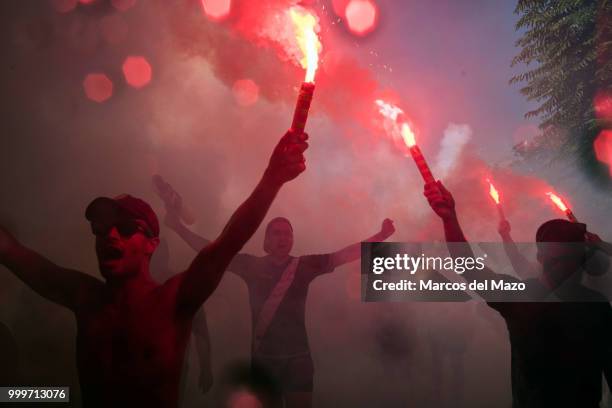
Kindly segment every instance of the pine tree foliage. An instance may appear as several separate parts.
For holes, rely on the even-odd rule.
[[[612,90],[612,0],[518,0],[515,12],[520,16],[515,28],[524,32],[515,45],[521,50],[512,61],[513,66],[524,65],[527,69],[513,77],[509,82],[522,84],[521,92],[530,101],[536,102],[536,108],[526,113],[527,118],[539,118],[542,134],[538,141],[540,147],[547,150],[553,149],[561,155],[572,153],[582,157],[593,156],[592,142],[602,124],[595,120],[593,100],[598,91]]]

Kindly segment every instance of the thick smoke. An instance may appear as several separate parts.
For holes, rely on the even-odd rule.
[[[444,132],[444,134],[440,143],[440,149],[436,157],[435,168],[436,175],[441,179],[445,179],[451,170],[453,170],[460,155],[465,145],[470,139],[472,134],[472,130],[468,124],[458,124],[450,123]]]
[[[98,276],[90,231],[82,212],[93,197],[126,192],[147,199],[163,217],[163,207],[151,188],[151,174],[159,173],[171,182],[197,214],[196,232],[212,239],[259,180],[273,146],[288,127],[303,70],[287,58],[283,47],[264,35],[266,18],[295,1],[234,1],[236,14],[223,24],[206,20],[198,1],[141,1],[123,14],[103,0],[90,5],[79,4],[74,11],[59,15],[48,2],[0,2],[4,64],[0,65],[0,83],[5,91],[0,103],[5,133],[0,143],[2,200],[0,204],[0,222],[14,230],[23,242],[60,264]],[[439,61],[415,58],[408,46],[397,52],[397,66],[406,54],[421,67],[398,73],[392,82],[353,55],[352,41],[337,35],[323,12],[319,14],[324,51],[308,128],[311,146],[307,153],[307,172],[282,190],[268,215],[291,218],[296,235],[295,254],[332,252],[374,234],[385,216],[396,220],[395,241],[442,240],[442,227],[423,199],[422,182],[410,157],[404,156],[383,133],[373,101],[379,97],[399,103],[410,117],[416,97],[431,93],[430,104],[421,103],[418,125],[428,128],[427,118],[442,124],[439,132],[423,132],[422,151],[434,165],[440,139],[446,123],[470,123],[474,134],[456,154],[439,153],[451,167],[436,174],[455,195],[460,218],[470,239],[498,241],[496,211],[487,194],[486,178],[492,178],[502,193],[502,201],[517,240],[532,240],[536,225],[558,215],[542,197],[553,186],[569,197],[578,217],[606,232],[611,229],[604,202],[570,166],[530,169],[507,161],[494,164],[476,141],[483,136],[471,119],[444,114],[447,88],[432,86],[448,75],[457,82],[458,71],[437,71],[456,62],[457,54]],[[431,379],[418,373],[432,372],[428,344],[418,329],[427,325],[422,309],[430,305],[376,305],[359,303],[359,266],[356,262],[313,282],[307,305],[307,321],[316,369],[315,406],[374,406],[385,398],[426,404]],[[4,269],[0,271],[0,318],[11,328],[20,346],[24,384],[69,384],[78,390],[74,358],[74,321],[68,312],[40,298]],[[250,333],[248,294],[241,281],[229,273],[206,305],[212,339],[214,373],[221,373],[229,361],[248,358]],[[468,345],[466,373],[490,373],[490,366],[501,367],[496,378],[470,375],[466,386],[476,394],[473,406],[499,406],[509,396],[508,345],[489,321],[446,317],[450,331],[468,323],[479,335]],[[127,87],[120,68],[127,55],[144,55],[153,67],[152,83],[139,90]],[[81,81],[91,72],[104,72],[114,83],[112,98],[100,105],[85,98]],[[170,268],[180,272],[195,255],[166,228],[161,231],[170,248]],[[249,78],[259,87],[260,98],[250,106],[238,105],[231,90],[235,81]],[[389,331],[407,342],[396,367],[389,363]],[[197,365],[193,360],[189,387],[192,407],[211,401],[196,392]],[[442,13],[435,32],[459,25],[462,20]],[[389,87],[403,78],[415,78],[433,87]],[[262,255],[260,230],[246,246],[245,252]],[[504,138],[499,123],[489,123],[496,140]],[[386,2],[387,17],[400,7],[399,2]],[[426,33],[430,26],[415,26],[411,36]],[[467,98],[463,103],[478,112],[482,107]],[[489,70],[473,68],[472,77]]]

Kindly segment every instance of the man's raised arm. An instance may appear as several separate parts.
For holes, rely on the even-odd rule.
[[[518,277],[523,277],[531,275],[533,267],[523,254],[519,250],[510,233],[511,231],[511,226],[508,220],[505,219],[500,221],[498,228],[498,232],[502,239],[505,253],[510,261],[514,271]]]
[[[164,219],[164,223],[172,230],[195,251],[198,252],[206,246],[210,244],[210,240],[197,234],[184,225],[180,218],[183,211],[183,201],[182,197],[171,185],[158,175],[153,177],[157,193],[164,203],[166,212]]]
[[[4,265],[29,287],[37,293],[47,299],[71,309],[75,310],[81,298],[89,290],[103,284],[93,277],[77,271],[63,268],[55,264],[39,254],[27,248],[20,243],[4,228],[0,227],[0,264]]]
[[[436,181],[438,182],[425,184],[424,194],[433,210],[442,220],[449,253],[454,258],[474,258],[474,254],[464,235],[455,210],[455,202],[450,192],[444,187],[440,181]],[[481,270],[475,269],[465,271],[461,276],[466,279],[475,279],[482,280],[499,278],[499,275],[487,268]]]
[[[189,311],[194,313],[216,288],[225,270],[232,259],[257,230],[278,192],[284,183],[293,179],[305,170],[305,162],[303,154],[308,145],[306,135],[287,132],[282,138],[274,150],[270,159],[269,164],[261,180],[247,200],[240,206],[232,216],[219,237],[201,250],[187,270],[177,276],[179,280],[178,303]]]
[[[332,258],[332,264],[334,268],[338,267],[344,264],[357,260],[361,255],[361,242],[357,242],[331,254]],[[384,241],[394,233],[395,229],[393,225],[393,221],[389,219],[385,219],[382,223],[380,231],[374,235],[364,240],[363,242],[380,242]]]

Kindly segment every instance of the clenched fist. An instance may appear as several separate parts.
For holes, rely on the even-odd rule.
[[[439,180],[434,183],[427,183],[424,188],[424,194],[427,199],[430,206],[441,219],[446,220],[456,217],[454,200],[451,194],[443,185]]]
[[[283,184],[295,178],[306,169],[304,154],[303,153],[309,147],[307,142],[308,136],[306,133],[296,134],[290,130],[283,136],[275,148],[270,159],[269,164],[264,175],[267,180],[277,184]]]

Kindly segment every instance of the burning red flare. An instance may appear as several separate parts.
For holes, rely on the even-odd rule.
[[[399,132],[404,143],[407,147],[422,177],[426,184],[435,183],[435,179],[432,174],[430,169],[420,149],[416,143],[414,132],[407,121],[400,119],[401,115],[403,115],[403,111],[398,107],[379,99],[375,101],[381,114],[392,122],[392,126],[390,130],[392,138],[394,133],[397,133],[399,126]]]
[[[371,0],[352,0],[347,4],[344,15],[349,29],[353,34],[360,36],[364,36],[373,31],[376,27],[378,16],[378,6]]]
[[[305,80],[301,87],[295,109],[291,127],[294,132],[300,133],[304,131],[314,91],[314,81],[315,75],[318,65],[319,53],[322,47],[317,34],[318,26],[318,22],[316,16],[300,7],[294,7],[289,10],[290,16],[294,26],[295,34],[295,38],[302,55],[300,63],[306,70]]]
[[[314,83],[314,79],[318,64],[319,54],[322,47],[317,34],[318,24],[316,17],[312,14],[308,12],[303,12],[298,8],[292,8],[289,12],[294,25],[296,41],[302,54],[302,58],[299,62],[306,71],[305,83]]]
[[[569,220],[573,222],[578,222],[578,221],[571,210],[565,203],[566,202],[557,195],[551,192],[549,192],[545,194],[547,194],[552,202],[554,203],[557,208],[564,212]]]
[[[506,220],[505,214],[501,205],[500,200],[500,196],[498,191],[489,179],[486,180],[489,184],[489,194],[493,200],[496,204],[496,205],[500,220]]]
[[[545,194],[547,194],[552,202],[558,207],[561,211],[566,212],[568,209],[563,200],[557,195],[551,192],[549,192]]]
[[[411,148],[416,146],[416,142],[414,133],[410,127],[407,123],[402,123],[401,130],[401,134],[404,141],[407,147]]]
[[[489,184],[489,194],[496,204],[500,205],[500,199],[498,190],[497,190],[489,179],[487,179],[487,181]]]

